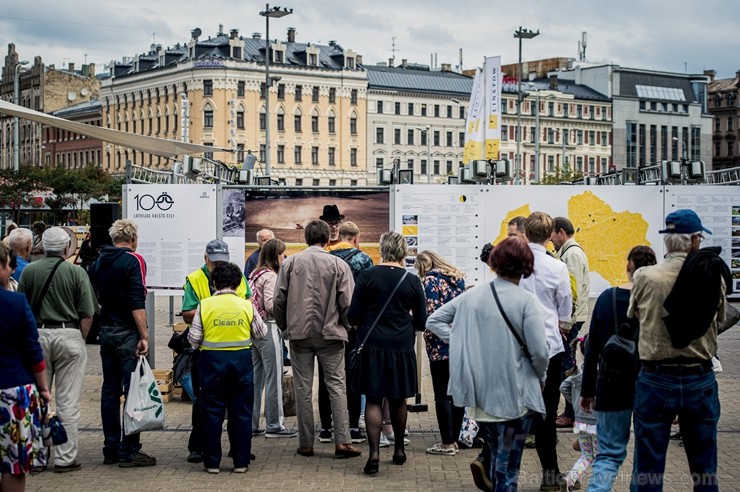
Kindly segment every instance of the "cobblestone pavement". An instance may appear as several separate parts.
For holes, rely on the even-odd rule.
[[[345,460],[334,459],[332,444],[315,443],[316,457],[306,458],[295,454],[298,439],[279,439],[253,438],[253,451],[257,458],[244,475],[232,474],[229,459],[223,459],[219,476],[205,473],[201,464],[190,464],[185,461],[190,425],[190,403],[175,400],[166,404],[166,430],[158,432],[148,432],[142,435],[143,450],[158,458],[157,467],[129,469],[103,465],[99,394],[102,378],[98,346],[88,346],[89,356],[82,399],[78,460],[84,467],[75,473],[55,474],[49,471],[30,477],[27,482],[27,490],[49,491],[70,490],[150,491],[185,490],[323,491],[406,490],[476,490],[469,471],[469,463],[477,454],[477,450],[463,450],[454,457],[427,455],[424,450],[438,441],[429,371],[425,359],[422,382],[423,401],[429,404],[430,413],[409,413],[410,443],[406,450],[409,459],[403,467],[391,463],[392,448],[381,449],[381,466],[378,475],[368,477],[361,472],[367,457],[367,443],[358,445],[363,451],[363,457]],[[718,375],[722,413],[719,425],[719,476],[722,490],[740,490],[740,342],[740,327],[736,326],[721,336],[720,353],[725,372]],[[690,491],[685,453],[676,441],[672,441],[669,447],[664,490]],[[157,308],[156,363],[158,368],[168,368],[171,354],[166,345],[170,335],[166,310]],[[520,490],[535,491],[539,486],[539,463],[534,448],[524,452]],[[579,454],[571,449],[573,435],[561,429],[559,436],[558,453],[561,470],[566,471],[577,459]],[[615,490],[628,490],[632,446]],[[295,426],[295,417],[286,418],[286,425]],[[225,431],[223,436],[224,450],[227,444]],[[587,475],[581,478],[585,485]]]

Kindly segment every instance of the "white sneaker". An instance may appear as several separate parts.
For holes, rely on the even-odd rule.
[[[381,433],[379,441],[379,447],[383,448],[384,447],[388,447],[390,446],[390,442],[387,437],[383,434]]]
[[[366,430],[366,426],[365,419],[364,415],[361,415],[359,419],[359,421],[358,425],[359,429]]]
[[[449,447],[439,443],[437,443],[431,447],[426,449],[426,454],[439,455],[444,455],[453,456],[457,454],[459,449],[454,445]]]
[[[233,470],[234,473],[246,473],[247,471],[247,467],[235,467]]]
[[[206,468],[207,473],[212,474],[219,474],[220,471],[219,468]]]
[[[384,437],[390,442],[395,442],[395,436],[393,432],[386,434],[381,433],[382,437]],[[404,445],[408,445],[411,441],[409,439],[404,437]]]

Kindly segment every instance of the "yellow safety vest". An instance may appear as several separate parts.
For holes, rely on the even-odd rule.
[[[209,285],[210,281],[209,279],[201,268],[191,273],[186,277],[199,300],[203,300],[212,296]],[[237,296],[244,299],[247,295],[247,285],[242,274],[241,283],[236,290]]]
[[[200,302],[200,312],[203,329],[203,339],[200,350],[220,350],[231,351],[249,349],[251,345],[251,323],[254,316],[251,302],[232,294],[223,294],[209,297]]]

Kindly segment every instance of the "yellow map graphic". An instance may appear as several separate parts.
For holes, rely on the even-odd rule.
[[[568,201],[568,216],[575,228],[575,238],[587,254],[590,270],[597,273],[613,286],[621,285],[627,281],[626,268],[626,259],[630,250],[637,245],[652,245],[647,239],[648,224],[641,214],[627,211],[617,212],[610,205],[589,190],[579,195],[572,196]],[[506,238],[508,222],[515,217],[520,216],[528,217],[531,213],[529,203],[508,212],[501,223],[499,236],[494,240],[494,245]]]
[[[587,254],[590,270],[597,273],[613,286],[627,282],[626,267],[626,259],[630,250],[637,245],[652,245],[647,239],[648,224],[641,214],[627,211],[617,212],[603,200],[589,191],[572,197],[568,200],[568,216],[576,229],[575,238]]]

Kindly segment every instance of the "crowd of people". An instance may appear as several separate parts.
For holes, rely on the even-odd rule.
[[[203,266],[186,277],[182,309],[190,358],[188,384],[193,404],[187,462],[202,463],[208,474],[221,472],[221,431],[227,412],[228,454],[236,474],[246,472],[252,459],[252,437],[298,438],[297,455],[311,458],[317,437],[313,404],[314,374],[319,373],[320,441],[333,441],[336,459],[361,457],[357,444],[368,440],[368,455],[362,472],[370,476],[380,472],[380,447],[393,445],[392,463],[401,467],[406,461],[407,399],[419,393],[415,338],[422,332],[429,361],[440,442],[426,449],[430,455],[455,456],[463,421],[476,421],[483,450],[469,465],[475,485],[482,490],[516,490],[526,439],[532,433],[541,468],[540,491],[579,490],[582,473],[593,466],[588,490],[610,490],[627,454],[631,426],[635,425],[632,490],[661,490],[672,420],[678,416],[694,490],[717,490],[717,426],[720,410],[712,360],[717,354],[717,334],[737,321],[726,316],[725,297],[733,289],[729,271],[716,248],[699,248],[708,231],[693,210],[676,210],[666,217],[663,231],[666,256],[660,264],[650,246],[636,245],[625,259],[627,282],[598,295],[586,330],[590,292],[588,255],[575,239],[576,229],[569,219],[538,212],[511,220],[505,240],[485,247],[481,257],[496,277],[476,287],[466,284],[465,274],[435,251],[418,251],[411,270],[407,240],[396,231],[381,235],[378,265],[359,247],[360,230],[332,205],[326,205],[321,216],[303,227],[307,249],[287,257],[285,244],[267,229],[257,232],[258,248],[243,270],[231,262],[227,243],[215,238],[206,245]],[[0,294],[0,336],[10,342],[0,345],[0,409],[17,432],[2,431],[2,490],[22,490],[27,472],[44,469],[53,456],[54,472],[78,471],[77,438],[81,391],[87,356],[84,343],[96,310],[100,318],[100,352],[103,365],[101,400],[104,463],[125,468],[155,466],[156,459],[141,450],[140,434],[125,435],[121,427],[121,398],[126,396],[135,362],[149,351],[145,303],[146,261],[136,252],[139,234],[133,220],[118,220],[109,229],[112,245],[104,246],[88,272],[65,261],[70,243],[66,231],[55,226],[42,232],[43,259],[27,264],[33,246],[30,231],[16,228],[0,246]],[[41,440],[41,410],[53,400],[70,438],[50,455]],[[572,428],[581,457],[562,473],[557,451],[557,426]],[[283,373],[287,360],[292,367],[297,429],[285,427],[283,407]],[[686,297],[700,284],[702,309],[693,310]],[[564,414],[557,415],[563,396],[566,402]],[[21,269],[16,288],[10,280]]]

